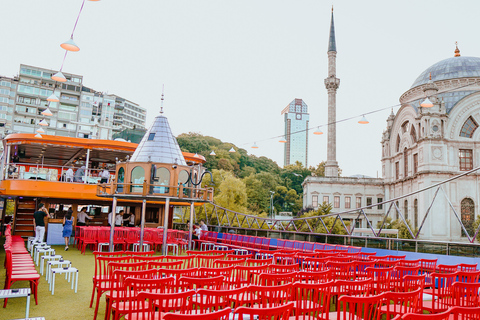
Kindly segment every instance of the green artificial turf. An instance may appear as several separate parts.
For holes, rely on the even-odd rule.
[[[55,282],[55,289],[53,297],[49,290],[49,286],[44,276],[40,278],[38,290],[38,305],[36,305],[32,293],[30,307],[30,317],[45,317],[46,320],[54,320],[58,319],[67,320],[93,319],[95,304],[95,299],[92,308],[89,307],[92,290],[92,278],[94,274],[94,257],[91,250],[87,249],[85,255],[71,245],[68,251],[64,251],[64,246],[51,246],[56,250],[56,254],[62,255],[64,259],[72,262],[72,267],[79,269],[79,274],[78,289],[76,294],[71,288],[71,283],[68,283],[63,276],[57,276]],[[3,308],[3,300],[0,300],[1,304],[0,309],[0,320],[25,318],[25,312],[26,298],[8,299],[7,307]],[[5,257],[5,251],[0,248],[0,257],[1,265],[0,283],[2,289],[4,287],[5,275],[5,270],[3,264]],[[97,320],[103,320],[105,315],[105,300],[103,294],[100,302]],[[28,288],[30,284],[26,281],[13,283],[12,288]],[[38,266],[36,271],[40,272],[40,267]],[[1,242],[4,243],[4,237]]]

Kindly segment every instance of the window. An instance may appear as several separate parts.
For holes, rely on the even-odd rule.
[[[135,186],[133,185],[132,184],[130,192],[140,192],[140,194],[143,190],[143,183],[145,179],[145,171],[141,166],[137,166],[132,169],[131,176],[131,181],[129,181],[133,184],[137,184]]]
[[[383,198],[377,198],[377,203],[380,203],[380,204],[377,205],[377,209],[380,210],[384,209],[383,208],[383,204],[381,204],[382,201],[383,203]]]
[[[328,205],[329,201],[329,196],[323,196],[323,203],[327,203]]]
[[[474,223],[475,215],[474,203],[472,199],[466,198],[461,201],[461,220],[466,230],[470,236],[473,236],[474,230],[475,229],[473,223]],[[466,237],[466,235],[462,227],[461,234],[462,232],[462,237]]]
[[[418,225],[418,199],[415,199],[414,202],[414,228],[417,229]]]
[[[400,140],[400,135],[397,136],[396,145],[396,152],[399,152],[400,144],[401,138]]]
[[[340,196],[334,196],[334,208],[340,208]]]
[[[459,151],[459,155],[460,171],[467,171],[473,169],[473,154],[471,149],[460,149]]]
[[[317,208],[318,206],[318,197],[317,195],[313,195],[312,198],[312,204],[313,208]]]
[[[407,177],[408,175],[408,157],[407,150],[405,147],[404,152],[404,177]]]
[[[351,207],[351,197],[345,197],[345,207],[346,209],[350,209]]]
[[[478,125],[472,117],[470,116],[465,122],[462,127],[460,131],[460,136],[463,137],[472,138],[474,133],[478,126]]]
[[[399,178],[399,162],[396,162],[395,165],[395,175],[397,181]]]
[[[405,220],[408,220],[408,200],[405,200],[404,203],[404,216]]]
[[[366,200],[366,205],[368,206],[372,205],[372,198],[371,197],[367,197]],[[370,208],[372,207],[368,208],[366,209],[372,209]]]
[[[148,141],[150,141],[154,140],[155,134],[156,133],[150,133],[148,137]]]
[[[401,125],[402,131],[403,133],[407,132],[408,128],[408,126],[409,122],[407,121],[405,121],[402,125],[402,127]]]
[[[413,174],[416,174],[418,171],[418,155],[417,153],[413,155]]]
[[[167,168],[163,167],[161,167],[155,169],[155,179],[153,183],[153,184],[162,186],[163,187],[156,187],[158,186],[153,187],[153,192],[156,193],[169,193],[169,188],[164,186],[169,186],[170,184],[170,172]]]
[[[396,220],[400,219],[399,218],[399,203],[400,202],[396,201],[396,209],[395,207],[396,211]]]
[[[356,197],[356,208],[360,208],[361,206],[361,197]]]
[[[123,184],[119,184],[124,182],[124,179],[125,171],[123,167],[120,167],[117,174],[117,191],[119,192],[123,192]]]
[[[414,125],[413,126],[412,124],[410,133],[413,143],[416,143],[417,142],[417,138],[416,131]]]

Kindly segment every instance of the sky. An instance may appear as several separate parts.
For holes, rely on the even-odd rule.
[[[463,56],[480,56],[477,24],[480,1],[410,0],[395,1],[245,0],[241,1],[221,0],[103,0],[96,2],[86,1],[74,35],[81,51],[68,54],[63,68],[65,72],[83,75],[84,85],[96,90],[118,95],[139,104],[147,109],[147,127],[160,110],[162,84],[165,88],[164,110],[174,134],[196,132],[233,143],[257,156],[267,156],[283,166],[284,145],[272,138],[283,134],[284,126],[281,110],[297,97],[303,99],[309,107],[310,122],[308,166],[315,166],[327,157],[327,135],[313,136],[313,128],[327,124],[327,92],[323,83],[327,73],[327,48],[332,4],[334,8],[337,49],[337,76],[341,81],[337,96],[337,119],[357,118],[337,124],[337,160],[344,176],[362,174],[374,177],[381,176],[381,136],[392,108],[397,111],[400,96],[409,89],[418,75],[432,64],[453,56],[456,40]],[[11,77],[18,74],[20,63],[59,70],[65,51],[58,46],[69,38],[83,0],[3,0],[0,6],[1,16],[0,75]],[[368,116],[369,125],[357,124],[363,113],[384,109]],[[250,148],[256,141],[258,149]]]

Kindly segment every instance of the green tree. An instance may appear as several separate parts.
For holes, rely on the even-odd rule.
[[[270,204],[270,191],[275,191],[278,184],[278,177],[268,172],[261,172],[256,174],[252,174],[244,179],[243,180],[245,183],[247,189],[248,203],[248,209],[254,212],[269,212]]]
[[[404,222],[400,219],[393,220],[391,217],[387,217],[387,218],[383,227],[383,229],[398,229],[398,237],[402,239],[413,239],[413,238]],[[407,219],[406,221],[410,229],[414,234],[415,235],[418,231],[418,229],[414,229],[412,228],[410,220]],[[377,222],[377,229],[378,229],[382,226],[383,220]],[[385,235],[385,237],[388,237],[393,238],[397,236],[393,235]]]
[[[328,230],[331,230],[331,234],[347,234],[345,229],[339,220],[335,221],[337,217],[327,217],[322,219]],[[320,204],[317,210],[311,210],[301,215],[300,218],[304,218],[316,216],[321,216],[326,215],[331,213],[332,209],[332,205],[328,203],[324,202]],[[308,222],[313,231],[317,233],[328,233],[319,218],[313,218],[308,220]],[[297,220],[297,228],[299,228],[299,231],[308,232],[310,231],[306,223],[298,222]],[[349,228],[350,222],[344,220],[345,225]]]

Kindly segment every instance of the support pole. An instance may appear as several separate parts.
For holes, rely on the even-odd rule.
[[[88,177],[89,163],[90,153],[90,149],[87,149],[86,159],[85,166],[85,171],[84,176],[85,174],[85,179],[84,183],[87,184],[88,182]],[[42,160],[42,164],[43,166],[43,162]]]
[[[11,146],[9,145],[7,145],[6,148],[6,164],[4,170],[5,168],[5,177],[6,179],[10,178],[8,174],[9,165],[10,165],[11,150]],[[5,155],[5,152],[4,153]]]
[[[189,224],[188,245],[188,249],[191,250],[192,250],[192,244],[193,226],[194,209],[194,205],[193,201],[190,205],[190,213]]]
[[[140,239],[140,252],[143,252],[144,232],[145,221],[146,207],[146,199],[143,199],[141,216],[141,220]]]
[[[117,198],[115,197],[113,197],[112,208],[112,217],[110,222],[109,220],[110,226],[110,233],[109,248],[109,252],[113,252],[114,250],[114,237],[115,219],[117,202]]]
[[[164,219],[164,226],[162,251],[162,253],[165,257],[166,256],[168,252],[167,243],[168,223],[169,219],[169,205],[170,199],[168,198],[166,198],[165,206]]]

